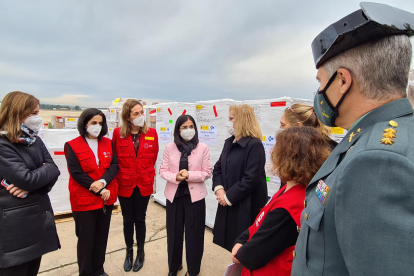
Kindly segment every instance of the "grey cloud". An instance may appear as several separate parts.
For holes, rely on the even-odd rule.
[[[359,8],[358,1],[269,1],[112,1],[27,1],[4,1],[0,3],[0,93],[0,97],[13,90],[23,90],[42,98],[55,98],[65,94],[91,96],[89,105],[93,106],[95,102],[110,101],[117,97],[155,98],[182,101],[204,100],[221,98],[252,99],[277,97],[285,95],[310,99],[317,85],[310,47],[311,40],[329,24]],[[414,12],[414,2],[400,0],[383,2]]]

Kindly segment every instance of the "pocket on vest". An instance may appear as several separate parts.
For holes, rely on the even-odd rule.
[[[41,241],[43,236],[43,229],[45,218],[45,212],[40,211],[40,202],[6,209],[3,210],[3,219],[2,221],[4,252],[11,252],[31,246]]]

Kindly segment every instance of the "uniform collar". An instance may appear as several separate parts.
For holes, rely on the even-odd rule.
[[[345,152],[358,141],[359,137],[365,133],[367,129],[373,127],[377,123],[394,119],[413,113],[413,107],[407,98],[403,98],[391,102],[373,110],[364,117],[351,128],[341,142],[337,146],[332,153],[312,179],[310,183],[313,183],[323,178],[331,173],[337,166],[341,156]],[[351,135],[354,137],[350,139]]]
[[[349,132],[355,131],[359,128],[363,129],[373,125],[379,122],[390,120],[413,113],[413,107],[407,98],[403,98],[391,102],[377,108],[373,110],[363,118],[359,122],[349,129]]]

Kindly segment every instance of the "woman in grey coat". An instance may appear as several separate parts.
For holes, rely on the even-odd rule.
[[[53,212],[48,194],[57,180],[60,173],[42,141],[37,135],[37,131],[42,127],[43,122],[39,115],[39,100],[33,96],[22,92],[11,92],[4,97],[0,109],[0,178],[1,182],[0,191],[0,276],[26,276],[37,275],[40,265],[42,255],[58,249],[60,245],[55,225]]]

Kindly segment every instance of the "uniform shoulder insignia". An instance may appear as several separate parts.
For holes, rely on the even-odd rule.
[[[398,123],[392,120],[390,121],[389,122],[390,126],[395,127],[395,128],[398,127]]]
[[[398,127],[398,123],[395,121],[393,120],[389,121],[389,125],[392,127],[384,129],[384,134],[381,136],[384,137],[380,141],[382,144],[387,145],[391,145],[396,142],[395,141],[394,138],[397,138],[397,134],[396,136],[397,131],[393,128],[397,128]]]

